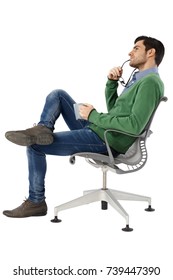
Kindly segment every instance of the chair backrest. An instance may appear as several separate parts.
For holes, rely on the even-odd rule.
[[[120,174],[128,173],[136,171],[142,168],[143,168],[146,163],[148,158],[148,154],[146,146],[146,142],[148,138],[152,133],[150,129],[153,120],[156,112],[159,106],[162,101],[166,102],[168,98],[166,97],[162,97],[159,102],[157,106],[153,112],[143,132],[136,140],[123,156],[123,154],[121,154],[115,158],[115,164],[117,165],[122,164],[126,165],[126,169],[122,168],[118,168],[116,172]]]
[[[112,154],[110,156],[110,147],[108,147],[109,151],[109,155],[105,155],[96,153],[79,153],[75,154],[70,157],[70,163],[73,164],[75,163],[75,156],[77,156],[84,157],[87,161],[87,162],[96,167],[101,167],[106,166],[113,171],[119,174],[122,174],[134,172],[143,168],[147,161],[148,155],[146,146],[146,142],[148,138],[152,133],[150,129],[153,119],[158,108],[158,107],[162,101],[167,101],[167,97],[162,97],[159,102],[158,105],[153,112],[143,132],[143,133],[136,137],[137,139],[127,151],[125,154],[120,154],[114,158]]]

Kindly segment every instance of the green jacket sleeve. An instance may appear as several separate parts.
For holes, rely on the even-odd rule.
[[[118,81],[110,80],[108,80],[106,84],[105,95],[107,108],[108,112],[113,108],[111,107],[114,107],[116,100],[118,97],[117,91],[118,87]]]

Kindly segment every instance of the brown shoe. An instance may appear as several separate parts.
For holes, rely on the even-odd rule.
[[[43,216],[47,214],[47,206],[45,200],[41,202],[37,203],[34,203],[27,199],[18,207],[12,210],[6,210],[2,213],[8,217],[17,218],[21,218],[33,216]]]
[[[48,145],[53,143],[54,137],[53,139],[53,134],[51,130],[45,126],[41,125],[38,125],[31,128],[25,130],[13,131],[9,131],[5,133],[5,137],[10,141],[18,145],[25,146],[29,146],[35,144],[44,145]]]

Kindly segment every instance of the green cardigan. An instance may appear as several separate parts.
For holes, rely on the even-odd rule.
[[[115,129],[136,135],[140,134],[145,127],[153,111],[157,105],[160,99],[164,93],[164,85],[158,74],[150,73],[136,82],[132,86],[126,89],[119,97],[117,93],[118,85],[118,81],[108,80],[106,84],[105,94],[108,113],[100,113],[95,110],[97,109],[92,110],[89,116],[90,128],[104,141],[104,131],[107,129]],[[120,133],[110,132],[109,131],[108,135],[108,141],[111,147],[117,151],[121,153],[125,153],[135,140],[134,137],[124,135]]]

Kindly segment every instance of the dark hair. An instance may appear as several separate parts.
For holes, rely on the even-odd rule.
[[[145,45],[146,52],[147,51],[150,49],[154,48],[156,52],[155,55],[155,61],[158,67],[161,62],[163,58],[165,51],[165,50],[164,46],[162,42],[154,38],[145,36],[140,36],[136,38],[134,43],[138,43],[136,42],[143,40],[143,44]]]

